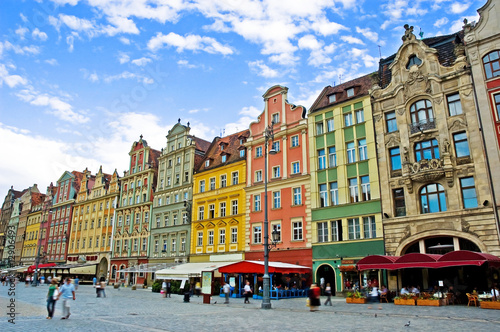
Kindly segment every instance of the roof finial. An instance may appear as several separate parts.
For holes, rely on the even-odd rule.
[[[143,137],[143,136],[141,133],[140,138],[141,141]]]
[[[178,119],[178,123],[180,123],[181,119],[179,117]]]

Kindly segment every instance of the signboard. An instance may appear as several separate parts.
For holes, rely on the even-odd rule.
[[[213,272],[209,271],[211,272],[202,272],[202,293],[205,294],[211,294],[212,292],[212,276]]]
[[[236,287],[236,282],[235,277],[230,277],[229,280],[229,285],[232,287]]]

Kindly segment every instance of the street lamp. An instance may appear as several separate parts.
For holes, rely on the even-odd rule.
[[[261,308],[264,309],[271,309],[270,294],[270,287],[269,264],[269,252],[272,246],[276,246],[276,242],[272,241],[271,245],[269,243],[268,218],[268,199],[267,195],[268,169],[268,154],[274,155],[276,152],[273,147],[268,151],[269,140],[273,141],[274,137],[273,128],[274,123],[272,121],[271,124],[266,127],[264,131],[265,143],[265,149],[264,154],[265,158],[264,173],[264,238],[264,267],[265,267],[263,279],[263,298]],[[273,240],[275,236],[274,231],[273,232]]]

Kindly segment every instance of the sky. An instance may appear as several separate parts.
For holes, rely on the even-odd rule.
[[[424,38],[457,32],[463,27],[463,19],[478,21],[477,9],[485,4],[487,0],[380,0],[111,0],[2,0],[0,12],[0,140],[3,152],[0,161],[0,195],[4,198],[10,186],[19,191],[35,183],[43,194],[51,181],[55,184],[65,171],[89,169],[94,175],[102,164],[103,172],[111,174],[116,168],[121,177],[127,168],[131,146],[142,135],[151,147],[158,150],[166,146],[166,133],[180,118],[182,124],[190,123],[191,133],[206,140],[247,129],[264,109],[263,93],[275,84],[289,87],[288,102],[309,108],[325,86],[342,83],[377,70],[379,60],[395,53],[401,45],[405,24],[413,25],[415,34],[422,32]]]

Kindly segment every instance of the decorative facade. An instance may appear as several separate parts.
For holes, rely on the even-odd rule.
[[[47,189],[41,212],[42,214],[40,226],[40,239],[39,243],[40,249],[40,262],[45,263],[47,262],[48,256],[47,247],[48,249],[48,234],[49,234],[52,217],[52,207],[55,195],[57,194],[57,188],[51,182]]]
[[[35,264],[35,260],[38,254],[38,248],[40,244],[40,237],[41,239],[40,229],[42,217],[42,213],[43,205],[45,198],[45,194],[36,194],[36,193],[32,195],[31,208],[27,218],[25,234],[25,238],[23,246],[22,255],[21,261],[23,265],[31,265]],[[42,252],[40,246],[40,253]]]
[[[110,280],[136,284],[143,284],[147,277],[146,273],[126,273],[118,271],[126,268],[148,263],[152,206],[154,189],[157,181],[158,159],[160,152],[151,148],[141,134],[139,141],[134,142],[129,153],[130,159],[129,170],[125,172],[121,181],[119,201],[116,210],[116,220],[113,237],[112,254],[110,269]]]
[[[310,109],[308,117],[310,146],[309,153],[311,160],[311,194],[313,265],[314,277],[317,282],[322,278],[332,286],[332,291],[343,291],[345,282],[359,279],[354,265],[359,259],[372,254],[384,255],[384,250],[380,194],[375,137],[371,104],[369,93],[372,81],[370,74],[334,87],[329,86],[324,89]]]
[[[270,260],[308,266],[312,266],[310,185],[307,123],[306,110],[303,106],[297,106],[288,102],[287,98],[288,88],[277,85],[268,89],[263,96],[265,105],[264,109],[257,121],[250,124],[250,135],[245,145],[247,149],[246,210],[245,251],[245,258],[251,260],[263,260],[264,220],[264,187],[265,141],[264,130],[271,125],[274,131],[274,139],[269,142],[269,149],[274,148],[277,154],[268,156],[268,187],[269,235],[274,229],[278,234],[279,240],[276,248],[270,251]]]
[[[4,252],[7,241],[7,236],[6,234],[12,214],[14,201],[21,196],[24,192],[16,191],[11,187],[6,195],[0,211],[0,266],[6,265],[7,263],[3,256],[9,257],[8,256],[7,252],[4,256],[5,251]]]
[[[24,241],[26,237],[26,227],[28,216],[31,210],[32,205],[32,196],[39,194],[39,191],[36,184],[32,185],[34,186],[28,188],[25,192],[20,198],[19,211],[19,216],[16,233],[15,252],[15,264],[17,265],[21,264],[22,258]]]
[[[246,198],[245,194],[246,178],[246,150],[244,145],[249,135],[249,131],[245,130],[222,138],[216,137],[208,149],[204,160],[195,171],[194,178],[193,213],[191,235],[191,262],[216,261],[239,261],[245,259],[245,232]]]
[[[193,190],[193,172],[200,164],[210,143],[190,135],[189,122],[186,126],[181,124],[180,120],[168,131],[166,147],[162,149],[158,160],[159,166],[157,186],[154,195],[149,263],[184,263],[188,261],[190,252],[189,251],[190,246]]]

